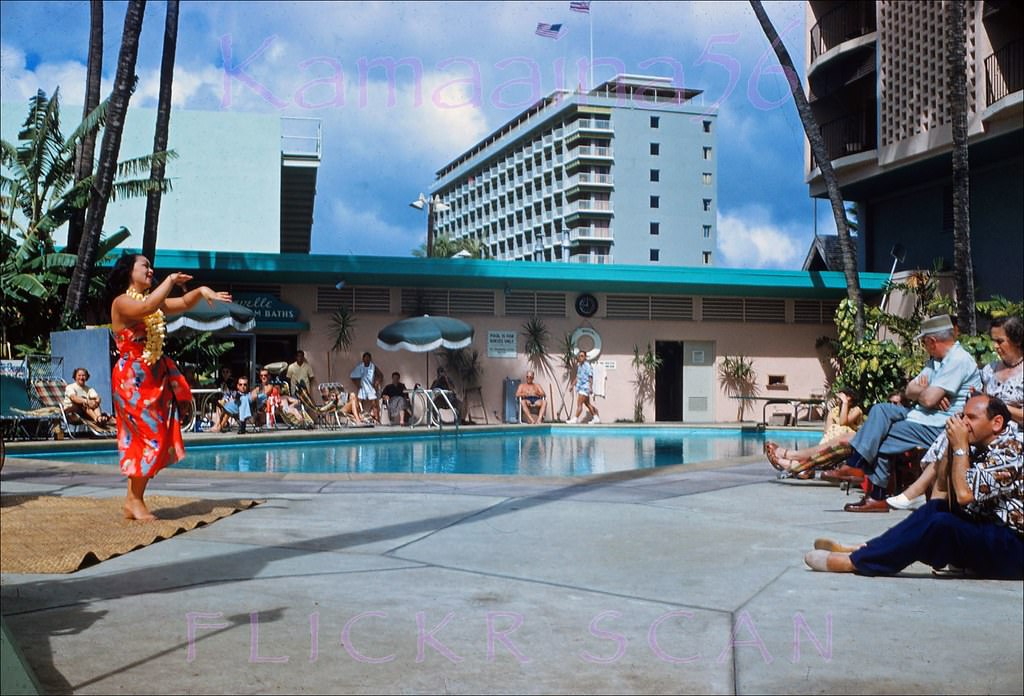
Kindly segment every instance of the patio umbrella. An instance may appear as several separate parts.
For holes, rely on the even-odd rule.
[[[240,331],[247,331],[252,329],[256,324],[254,312],[250,309],[234,302],[225,302],[215,301],[212,306],[208,302],[202,301],[193,308],[181,314],[170,315],[166,317],[166,333],[172,333],[183,328],[189,328],[197,331],[210,332],[230,327]]]
[[[378,334],[377,345],[388,351],[406,350],[427,353],[427,382],[429,385],[429,352],[441,347],[455,350],[469,346],[474,336],[474,328],[463,321],[449,317],[424,315],[398,321],[381,329]]]

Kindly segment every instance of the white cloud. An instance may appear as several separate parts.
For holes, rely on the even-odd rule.
[[[337,197],[327,200],[318,200],[318,207],[325,203],[329,212],[324,223],[314,229],[312,243],[313,253],[327,253],[342,254],[410,256],[413,249],[425,243],[426,225],[424,214],[416,215],[413,209],[408,210],[412,224],[408,227],[394,225],[383,220],[376,210],[367,208],[361,209],[347,200]]]
[[[734,213],[722,212],[718,214],[718,249],[722,266],[749,268],[779,268],[794,269],[799,268],[809,247],[811,234],[798,225],[780,225],[772,222],[768,211],[760,206],[748,206]]]
[[[82,104],[84,100],[86,73],[86,65],[76,61],[65,61],[54,63],[42,63],[33,70],[28,70],[25,52],[5,43],[0,46],[0,92],[5,102],[25,103],[41,89],[51,96],[56,88],[60,87],[61,95],[60,102],[66,104]],[[110,85],[105,81],[100,90],[110,90]]]

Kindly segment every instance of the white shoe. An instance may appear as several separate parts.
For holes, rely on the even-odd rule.
[[[579,422],[574,416],[567,421],[565,422],[568,424],[576,424]]]
[[[599,417],[595,415],[596,416],[593,416],[590,422],[592,424],[600,424],[600,422],[601,422]]]
[[[926,503],[926,499],[923,494],[912,499],[907,498],[905,494],[901,494],[887,498],[886,501],[891,508],[902,510],[913,510],[922,506]]]

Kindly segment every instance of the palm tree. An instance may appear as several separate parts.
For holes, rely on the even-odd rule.
[[[967,114],[968,104],[965,46],[965,12],[963,0],[949,0],[946,4],[945,25],[946,66],[952,125],[954,276],[957,294],[957,309],[959,324],[962,331],[970,336],[977,333],[970,231],[970,206]]]
[[[82,117],[83,122],[99,104],[100,98],[103,48],[103,0],[90,0],[90,33],[85,100]],[[91,129],[81,141],[76,149],[75,180],[76,184],[92,175],[97,129]],[[75,210],[69,223],[67,242],[67,252],[77,253],[85,226],[86,211],[84,206]]]
[[[167,149],[174,65],[175,61],[179,0],[168,0],[165,28],[158,103],[153,152],[162,152]],[[152,190],[148,193],[142,249],[143,254],[151,258],[155,255],[161,199],[160,190]],[[163,161],[154,161],[150,179],[155,182],[164,179],[165,170]]]
[[[65,320],[70,325],[79,324],[86,299],[87,288],[93,271],[107,206],[111,195],[126,113],[135,82],[135,68],[146,0],[129,0],[123,29],[121,46],[113,90],[110,97],[107,125],[104,131],[99,160],[86,220],[85,232],[78,251],[78,256],[65,303]]]
[[[864,332],[864,309],[857,268],[856,251],[849,233],[845,208],[838,179],[832,166],[828,151],[816,120],[801,86],[799,76],[786,48],[759,0],[748,0],[782,67],[794,99],[803,128],[827,189],[838,233],[849,299],[855,308],[855,331],[858,338],[862,337]]]
[[[0,226],[3,236],[0,257],[3,323],[7,341],[38,346],[45,344],[49,332],[60,325],[64,294],[77,259],[75,254],[55,249],[55,232],[69,221],[74,213],[87,205],[93,179],[91,175],[74,184],[76,159],[80,144],[90,131],[102,126],[108,102],[101,103],[65,140],[60,127],[59,90],[50,98],[40,90],[30,101],[29,113],[19,133],[19,145],[0,140],[3,170],[0,174]],[[149,168],[152,156],[119,163],[118,177],[112,188],[114,197],[138,197],[151,185],[148,179],[124,179],[144,168]],[[98,256],[102,258],[128,236],[128,230],[123,229],[98,244]],[[89,290],[95,297],[101,284],[97,278]]]

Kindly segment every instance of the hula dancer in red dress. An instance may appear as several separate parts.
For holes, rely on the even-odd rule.
[[[183,286],[193,278],[185,273],[172,273],[151,291],[154,272],[146,256],[126,254],[119,258],[108,277],[107,290],[113,299],[111,309],[112,329],[119,354],[112,373],[112,385],[122,472],[129,478],[124,514],[127,519],[152,520],[156,518],[145,505],[144,494],[149,480],[161,469],[183,458],[184,450],[176,402],[188,401],[191,397],[190,387],[172,359],[162,354],[165,331],[164,311],[178,313],[188,310],[204,299],[212,305],[214,301],[230,301],[230,295],[204,286],[187,292],[181,297],[169,298],[173,286]]]

